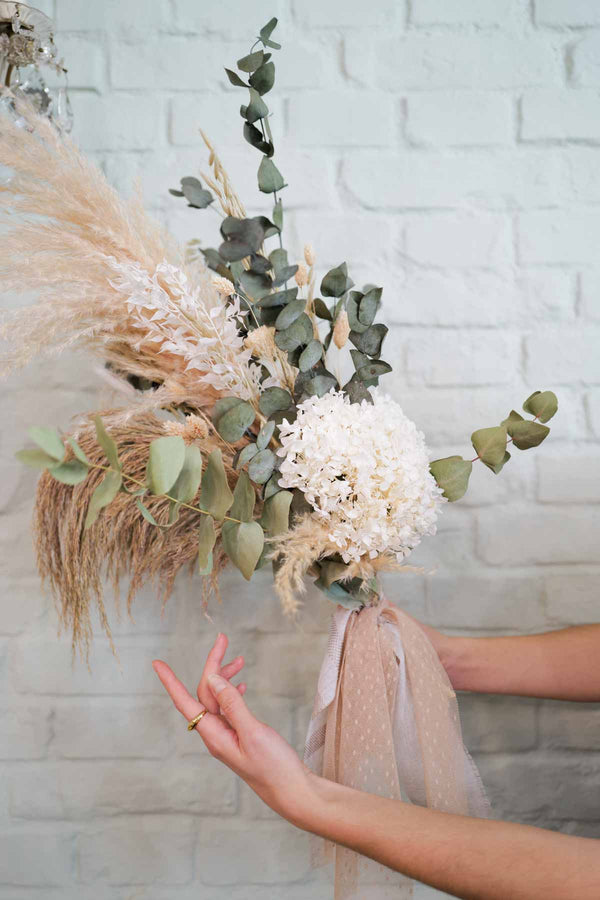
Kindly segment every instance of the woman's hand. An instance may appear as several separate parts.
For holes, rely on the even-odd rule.
[[[244,661],[240,656],[227,666],[221,667],[227,644],[226,635],[219,635],[210,653],[198,687],[199,702],[191,695],[165,662],[157,660],[153,662],[154,669],[178,710],[187,720],[191,720],[205,708],[210,711],[197,724],[196,728],[212,756],[225,764],[243,779],[274,811],[300,827],[306,827],[314,810],[315,793],[313,784],[317,779],[303,764],[294,750],[276,731],[259,721],[252,715],[242,697],[245,686],[234,687],[227,679],[241,670]]]

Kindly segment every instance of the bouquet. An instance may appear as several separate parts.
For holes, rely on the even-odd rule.
[[[245,140],[259,153],[258,190],[270,200],[269,215],[248,216],[208,138],[208,173],[184,178],[172,194],[195,209],[216,208],[221,218],[218,246],[180,248],[145,214],[139,198],[122,201],[72,141],[22,102],[15,101],[18,119],[4,117],[0,129],[0,163],[13,169],[13,178],[0,186],[0,209],[9,226],[0,263],[0,283],[5,290],[37,294],[37,303],[12,315],[2,328],[9,345],[5,368],[24,363],[38,353],[79,345],[100,358],[107,376],[124,397],[122,405],[85,415],[68,435],[44,426],[29,430],[34,447],[19,452],[20,460],[42,470],[37,489],[35,529],[39,569],[58,599],[61,619],[72,631],[74,648],[88,652],[93,604],[111,636],[101,586],[106,573],[116,588],[123,575],[129,575],[128,607],[144,582],[155,580],[166,599],[181,568],[202,577],[204,604],[218,588],[218,574],[230,562],[249,580],[256,570],[269,565],[285,612],[297,615],[307,576],[313,579],[335,611],[307,745],[307,762],[317,771],[348,784],[455,811],[486,814],[486,800],[461,743],[455,696],[431,646],[418,627],[380,595],[379,572],[407,568],[405,560],[425,535],[433,535],[444,505],[464,496],[473,464],[484,464],[496,477],[511,458],[508,445],[522,452],[544,441],[558,401],[551,391],[536,391],[500,422],[472,433],[473,459],[455,455],[431,462],[423,435],[378,383],[392,368],[382,356],[387,327],[379,321],[382,287],[354,285],[345,262],[319,275],[312,246],[293,256],[284,246],[284,177],[277,166],[267,97],[275,82],[273,18],[227,78],[246,95],[240,109]],[[367,777],[360,766],[370,752],[349,753],[361,744],[351,712],[359,682],[367,686],[384,750]],[[338,850],[338,875],[348,871],[347,851]]]

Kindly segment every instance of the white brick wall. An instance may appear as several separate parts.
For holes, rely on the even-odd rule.
[[[241,140],[237,93],[225,82],[222,68],[244,54],[255,32],[273,13],[280,16],[283,43],[273,125],[287,189],[289,245],[313,241],[324,267],[347,258],[355,279],[383,283],[386,317],[391,329],[386,356],[395,367],[385,384],[423,430],[437,455],[468,451],[470,430],[495,423],[536,388],[556,389],[562,403],[550,439],[539,450],[515,456],[500,478],[478,469],[466,501],[446,511],[439,535],[416,551],[413,561],[438,570],[435,575],[388,580],[389,595],[411,612],[442,627],[466,633],[526,632],[598,619],[600,386],[600,6],[593,0],[341,0],[207,3],[203,0],[45,0],[44,9],[56,16],[58,45],[68,56],[78,138],[122,190],[140,175],[148,204],[180,236],[214,240],[214,216],[182,208],[165,190],[203,164],[199,125],[214,135],[225,163],[252,210],[261,208],[254,187],[257,155]],[[149,666],[154,655],[167,657],[192,684],[217,629],[230,631],[234,650],[248,655],[249,704],[297,746],[301,744],[327,627],[327,602],[311,594],[298,631],[284,620],[265,576],[248,585],[228,574],[213,625],[201,615],[197,585],[180,583],[163,619],[155,596],[147,590],[135,606],[136,622],[116,625],[120,669],[98,631],[92,671],[71,668],[69,643],[56,638],[54,610],[35,577],[29,529],[34,478],[12,461],[31,421],[68,425],[70,414],[96,406],[95,373],[85,358],[66,357],[37,365],[5,385],[0,399],[4,425],[0,437],[0,680],[2,696],[0,755],[0,900],[258,900],[324,900],[332,895],[322,873],[310,874],[305,838],[275,817],[202,750],[163,695]],[[462,700],[466,735],[500,815],[573,832],[600,836],[600,708],[466,695]]]

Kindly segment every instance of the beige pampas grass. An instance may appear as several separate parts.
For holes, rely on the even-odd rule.
[[[109,619],[103,599],[103,576],[108,577],[118,598],[119,581],[128,574],[127,611],[131,610],[133,599],[143,585],[152,581],[160,589],[164,603],[169,598],[176,577],[181,570],[194,571],[198,546],[197,532],[202,513],[181,507],[178,521],[168,529],[157,528],[143,519],[131,497],[122,492],[101,513],[96,523],[87,531],[84,527],[89,498],[103,477],[103,470],[92,469],[85,481],[74,487],[63,484],[44,471],[38,483],[34,522],[38,565],[42,578],[48,581],[56,598],[62,626],[71,631],[74,652],[79,650],[87,657],[92,634],[92,611],[96,607],[102,625],[110,638]],[[167,424],[150,414],[127,417],[121,409],[101,412],[104,423],[117,444],[124,473],[144,482],[150,442],[168,432]],[[196,428],[196,442],[205,456],[217,447],[221,450],[232,487],[237,476],[232,467],[232,452],[213,431],[204,435],[198,421],[187,422],[188,438]],[[93,465],[107,465],[104,455],[96,439],[94,426],[88,422],[75,433],[76,439]],[[159,523],[166,523],[169,503],[164,498],[147,496],[143,501]],[[228,562],[218,543],[215,549],[213,574],[205,581],[204,591],[216,590],[218,574]]]

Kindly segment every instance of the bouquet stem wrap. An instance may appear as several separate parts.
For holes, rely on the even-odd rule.
[[[432,643],[413,620],[381,597],[377,604],[354,612],[338,606],[332,618],[328,645],[321,671],[306,743],[305,763],[317,774],[351,788],[452,813],[484,817],[489,815],[489,805],[477,769],[463,744],[456,696]],[[320,842],[314,849],[314,865],[335,860],[335,900],[364,897],[397,899],[412,896],[411,880],[332,842]]]

